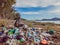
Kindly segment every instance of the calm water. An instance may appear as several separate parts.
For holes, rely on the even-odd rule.
[[[53,23],[60,24],[60,21],[36,21],[39,22],[49,22]]]

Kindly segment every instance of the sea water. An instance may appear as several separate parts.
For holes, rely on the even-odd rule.
[[[35,21],[38,22],[43,22],[47,23],[47,22],[51,23],[60,24],[60,21]]]

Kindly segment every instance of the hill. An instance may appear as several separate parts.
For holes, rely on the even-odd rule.
[[[58,18],[54,17],[56,18],[47,19],[35,20],[38,21],[60,21],[60,18]]]

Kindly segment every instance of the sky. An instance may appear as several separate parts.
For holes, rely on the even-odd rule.
[[[44,18],[49,19],[47,18],[52,18],[56,17],[60,18],[60,0],[16,0],[16,4],[14,5],[15,9],[19,14],[20,12],[21,18],[23,18],[29,20],[34,20],[38,19],[39,20]]]

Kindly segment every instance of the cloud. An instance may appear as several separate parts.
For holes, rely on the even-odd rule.
[[[60,13],[60,8],[58,9],[57,9],[49,11],[51,13],[56,13],[54,14],[58,13],[56,14]]]
[[[16,0],[16,6],[19,7],[34,7],[38,6],[38,1],[36,0]]]
[[[56,2],[58,3],[54,3],[53,5],[58,6],[60,6],[60,2]]]
[[[45,13],[57,13],[57,14],[60,13],[60,0],[16,0],[16,5],[15,5],[16,7],[28,7],[28,8],[20,8],[21,11],[23,12],[23,11],[26,12],[24,14],[29,14],[32,13],[33,15],[32,10],[34,12],[36,11],[36,12],[39,12],[40,13],[40,12],[43,12],[44,13],[45,12]],[[30,7],[35,7],[35,8],[30,8]],[[37,14],[37,13],[34,13]],[[19,9],[18,10],[19,10]],[[28,12],[27,12],[28,11]],[[40,11],[40,12],[39,11]]]
[[[45,7],[51,5],[60,5],[60,0],[16,0],[16,5],[14,6],[19,7],[35,7],[40,6]]]
[[[21,12],[21,14],[39,14],[39,12]]]
[[[50,5],[54,5],[55,6],[58,2],[59,4],[60,0],[40,0],[40,4],[39,2],[40,5],[39,6],[45,7]]]

